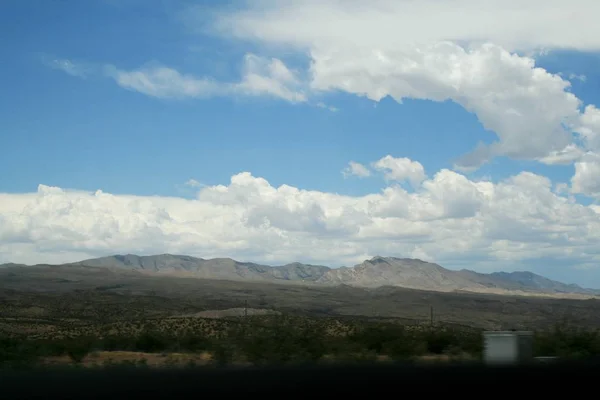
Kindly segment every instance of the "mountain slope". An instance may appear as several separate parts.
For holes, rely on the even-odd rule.
[[[344,267],[329,271],[318,282],[342,283],[353,286],[375,287],[388,285],[419,289],[442,291],[451,291],[465,289],[471,287],[473,283],[459,275],[436,264],[413,259],[403,259],[378,256],[350,268]]]
[[[320,278],[330,268],[322,266],[317,266],[298,263],[293,263],[282,266],[274,267],[252,263],[242,262],[227,258],[204,259],[187,256],[166,254],[153,256],[140,256],[128,254],[129,255],[118,255],[81,261],[71,265],[82,265],[96,267],[123,268],[133,270],[194,276],[198,278],[214,279],[263,281],[285,281],[312,282]]]
[[[581,293],[598,294],[600,291],[596,290],[583,288],[578,285],[572,284],[566,284],[548,279],[542,276],[526,271],[519,271],[510,273],[504,272],[495,272],[489,275],[504,282],[511,282],[519,285],[520,286],[529,288],[533,290],[546,291],[550,291],[560,293]]]
[[[257,281],[279,283],[300,283],[312,285],[344,285],[369,288],[392,286],[445,292],[460,291],[505,294],[539,294],[556,295],[563,294],[600,295],[600,290],[585,289],[575,285],[562,283],[528,272],[498,272],[487,274],[466,270],[455,271],[446,269],[437,264],[413,259],[376,256],[352,267],[344,267],[333,269],[324,266],[303,264],[297,262],[279,266],[270,266],[253,263],[241,262],[228,258],[203,259],[182,255],[165,254],[150,256],[140,256],[128,254],[85,260],[65,265],[96,267],[211,279],[242,281]]]
[[[565,284],[528,272],[500,272],[485,274],[467,270],[455,271],[446,269],[437,264],[412,259],[377,256],[351,268],[332,269],[317,282],[340,283],[353,286],[374,287],[389,285],[423,290],[446,291],[462,291],[492,293],[570,294],[600,295],[600,290],[585,289],[573,284]]]

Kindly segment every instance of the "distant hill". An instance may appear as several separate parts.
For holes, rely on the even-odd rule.
[[[530,272],[498,272],[487,274],[467,270],[453,271],[436,264],[414,259],[376,256],[352,267],[344,267],[333,269],[325,266],[304,264],[296,262],[280,266],[271,266],[239,261],[228,258],[205,259],[182,255],[165,254],[150,256],[141,256],[126,254],[85,260],[64,265],[95,267],[143,272],[153,274],[164,274],[196,278],[241,281],[252,281],[332,286],[343,285],[370,288],[393,286],[415,289],[448,292],[460,291],[486,293],[536,295],[578,295],[595,296],[600,295],[600,290],[586,289],[577,285],[558,282]]]
[[[192,276],[197,278],[234,280],[269,281],[289,281],[300,282],[304,281],[315,282],[331,269],[327,267],[296,263],[273,267],[254,263],[242,262],[227,258],[204,259],[187,256],[166,254],[151,256],[140,256],[130,254],[111,256],[86,260],[70,264],[96,267],[119,268],[149,272]]]

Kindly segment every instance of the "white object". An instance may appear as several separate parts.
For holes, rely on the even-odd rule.
[[[497,331],[495,332],[484,332],[484,361],[486,364],[499,365],[521,364],[533,361],[533,333],[529,331]]]

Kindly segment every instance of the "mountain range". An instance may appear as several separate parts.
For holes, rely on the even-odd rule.
[[[600,290],[582,288],[578,285],[561,283],[530,272],[496,272],[488,274],[463,269],[459,271],[449,270],[437,264],[414,259],[376,256],[352,267],[329,268],[325,266],[305,264],[296,262],[280,266],[270,266],[246,262],[241,262],[228,258],[205,259],[182,255],[167,254],[148,256],[140,256],[129,254],[90,259],[64,265],[95,267],[134,271],[153,274],[164,274],[205,279],[303,284],[308,285],[344,285],[367,288],[374,288],[384,286],[392,286],[423,290],[447,292],[468,292],[506,294],[560,296],[562,297],[571,295],[600,296]]]

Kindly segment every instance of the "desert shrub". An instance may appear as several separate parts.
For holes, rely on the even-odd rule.
[[[92,351],[93,347],[93,339],[78,338],[73,340],[66,344],[66,353],[72,361],[77,364],[81,363],[86,356]]]
[[[598,330],[589,330],[573,327],[557,325],[554,329],[547,331],[536,332],[534,338],[534,354],[537,356],[557,356],[563,358],[583,358],[600,356],[600,334]]]
[[[168,349],[172,343],[169,338],[162,334],[156,332],[148,331],[144,332],[137,337],[135,343],[135,350],[143,352],[160,352]]]
[[[0,338],[0,368],[13,367],[26,367],[35,364],[38,360],[40,352],[39,346],[34,343],[30,343],[24,340],[11,338]]]

